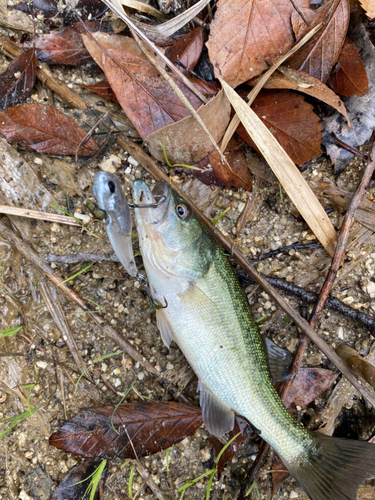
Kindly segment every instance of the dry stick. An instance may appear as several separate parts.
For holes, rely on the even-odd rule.
[[[266,281],[247,260],[240,251],[236,249],[199,209],[174,183],[173,187],[180,197],[187,201],[197,216],[212,233],[220,243],[237,261],[256,282],[266,291],[288,316],[317,346],[323,353],[335,366],[356,388],[371,405],[375,407],[375,393],[373,389],[363,383],[346,365],[335,352],[335,351],[326,344],[310,326],[290,305],[284,298],[280,296],[276,290],[272,287]],[[140,163],[144,166],[149,173],[157,179],[165,181],[169,183],[170,179],[160,168],[153,159],[146,154],[140,146],[120,135],[116,142],[134,157]]]
[[[51,72],[48,65],[37,60],[37,68],[36,75],[39,80],[49,88],[65,100],[70,105],[74,108],[81,109],[87,109],[87,106],[85,102],[80,96],[70,89],[63,83],[58,80]],[[13,42],[5,37],[0,37],[0,46],[15,57],[17,57],[22,54],[22,50]]]
[[[90,313],[89,317],[93,319],[104,332],[115,341],[120,348],[121,348],[137,362],[139,362],[151,375],[157,379],[159,383],[173,395],[177,394],[182,401],[189,403],[187,399],[180,395],[178,389],[171,384],[168,379],[160,377],[159,373],[153,365],[137,350],[126,340],[107,322],[87,305],[85,301],[64,283],[62,283],[56,275],[54,275],[51,269],[31,248],[0,221],[0,234],[8,241],[15,246],[20,253],[29,261],[32,263],[56,285],[72,300],[78,304],[83,310]]]
[[[359,206],[363,197],[365,190],[369,184],[375,169],[375,147],[374,145],[370,162],[366,168],[361,181],[351,201],[342,223],[336,247],[332,261],[324,283],[319,294],[311,315],[309,319],[309,324],[311,328],[315,328],[318,322],[321,313],[329,296],[339,269],[343,261],[350,228],[354,218],[354,213]],[[305,333],[301,338],[292,363],[291,372],[291,378],[285,382],[280,397],[284,402],[293,383],[294,378],[299,370],[309,343],[309,338]],[[264,464],[267,457],[270,446],[265,442],[263,442],[256,459],[251,468],[248,476],[244,485],[241,489],[237,500],[245,500],[245,493],[250,487],[259,471]]]
[[[0,213],[10,215],[20,216],[29,218],[42,220],[50,222],[60,223],[75,226],[82,226],[73,217],[45,212],[34,210],[4,205],[0,205]]]

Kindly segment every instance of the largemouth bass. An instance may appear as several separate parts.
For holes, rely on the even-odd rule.
[[[247,419],[261,432],[261,437],[275,449],[290,472],[312,500],[354,500],[358,486],[375,472],[375,445],[364,442],[329,437],[307,430],[288,413],[272,385],[262,341],[244,295],[224,253],[208,231],[194,215],[189,205],[177,196],[165,182],[159,180],[152,193],[143,181],[136,181],[133,189],[134,203],[155,203],[155,196],[162,195],[166,198],[157,208],[135,210],[142,256],[154,299],[169,304],[166,308],[156,312],[158,325],[163,341],[168,346],[173,339],[183,352],[199,379],[200,399],[205,426],[212,434],[221,435],[233,428],[235,412]]]

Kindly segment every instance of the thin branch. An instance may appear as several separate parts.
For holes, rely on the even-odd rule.
[[[30,218],[37,219],[45,221],[58,223],[76,226],[82,225],[76,221],[73,217],[57,214],[28,209],[21,208],[12,206],[0,205],[0,213],[4,214]]]

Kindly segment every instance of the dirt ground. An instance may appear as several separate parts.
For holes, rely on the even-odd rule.
[[[48,446],[49,435],[60,427],[58,423],[85,408],[117,403],[133,383],[142,397],[167,400],[171,397],[142,367],[124,353],[94,363],[98,357],[118,351],[119,347],[67,296],[57,290],[57,297],[78,350],[92,377],[92,382],[82,379],[76,384],[81,371],[76,365],[68,348],[66,335],[53,319],[46,301],[52,294],[48,280],[4,240],[0,240],[0,299],[1,329],[15,328],[27,320],[27,326],[18,335],[0,339],[0,420],[11,417],[27,411],[25,384],[35,384],[30,393],[30,406],[40,410],[32,417],[19,423],[9,434],[0,440],[0,499],[47,500],[68,471],[81,460]],[[0,220],[22,234],[23,239],[44,259],[47,254],[64,255],[87,252],[101,254],[110,252],[104,224],[92,219],[84,205],[85,198],[91,197],[92,176],[112,154],[130,202],[132,181],[142,176],[150,186],[154,181],[137,162],[115,144],[101,156],[85,166],[72,182],[65,173],[74,167],[74,159],[49,157],[18,148],[6,147],[3,140],[2,162],[22,160],[28,176],[18,187],[21,196],[33,184],[33,195],[16,203],[10,194],[0,188],[0,203],[46,211],[45,199],[65,208],[68,193],[76,214],[87,215],[87,227],[96,237],[76,227],[27,219],[1,216]],[[310,243],[316,240],[276,182],[268,183],[258,175],[253,175],[254,189],[252,193],[230,188],[211,188],[177,173],[172,177],[201,207],[206,215],[214,218],[230,207],[217,226],[249,259],[295,242]],[[97,304],[106,320],[150,361],[159,372],[165,374],[183,389],[183,393],[193,404],[198,404],[197,381],[176,345],[167,350],[162,344],[153,313],[147,315],[139,312],[148,305],[138,283],[128,277],[117,262],[96,263],[86,272],[70,281],[69,286],[88,302]],[[213,467],[214,453],[207,431],[202,427],[194,434],[169,450],[168,471],[165,452],[140,460],[166,499],[179,499],[178,488]],[[355,308],[374,315],[375,301],[366,291],[374,279],[375,267],[372,232],[355,222],[345,264],[340,272],[332,294]],[[280,277],[313,291],[318,291],[330,261],[323,249],[296,250],[259,262],[256,267],[261,274]],[[246,290],[254,317],[263,318],[260,329],[282,347],[294,352],[299,336],[297,329],[257,285],[249,285]],[[241,484],[259,449],[260,439],[254,432],[249,432],[239,452],[225,468],[220,480],[213,480],[210,500],[231,500],[236,498]],[[368,355],[373,339],[366,328],[339,313],[324,311],[317,331],[333,349],[343,340],[353,346],[363,355]],[[375,427],[375,414],[356,393],[350,393],[336,422],[336,435],[364,439],[370,437]],[[344,173],[335,179],[329,160],[323,156],[313,161],[303,175],[310,182],[329,181],[352,192],[361,178],[365,165],[364,160],[354,160]],[[323,426],[329,417],[326,411],[331,393],[331,388],[298,414],[298,418],[313,429]],[[115,498],[113,490],[120,491],[127,499],[130,464],[120,470],[121,460],[110,462],[104,498]],[[101,79],[100,72],[93,75],[86,68],[75,70],[57,67],[52,70],[68,83],[91,83]],[[271,494],[270,476],[266,468],[258,477],[250,498],[269,499]],[[296,482],[289,477],[278,490],[275,499],[306,498]],[[312,344],[306,353],[305,366],[334,368]],[[76,264],[51,263],[52,271],[63,280],[73,275],[88,263]],[[187,489],[184,500],[205,498],[207,480],[205,479]],[[141,475],[136,473],[132,490],[139,500],[157,498],[145,489]],[[236,231],[237,220],[249,199],[254,202],[242,231]],[[359,500],[375,499],[375,484],[370,481],[360,489]],[[45,88],[38,86],[30,101],[41,102],[47,98]],[[340,227],[342,214],[335,210],[328,214],[336,229]],[[0,55],[0,73],[7,67],[8,59]],[[76,117],[82,113],[64,108],[58,101],[56,106]],[[297,309],[302,304],[290,295],[287,300]],[[139,396],[131,390],[125,401],[139,400]],[[371,202],[375,195],[375,186],[365,195]],[[77,92],[98,101],[93,95],[74,87]],[[367,144],[362,150],[369,152],[373,144]],[[0,33],[7,36],[8,32],[0,28]]]

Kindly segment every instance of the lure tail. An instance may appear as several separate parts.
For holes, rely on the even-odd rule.
[[[358,487],[366,480],[375,475],[375,444],[359,441],[330,437],[315,432],[314,443],[302,457],[291,463],[285,462],[290,472],[300,484],[311,500],[355,500]]]

